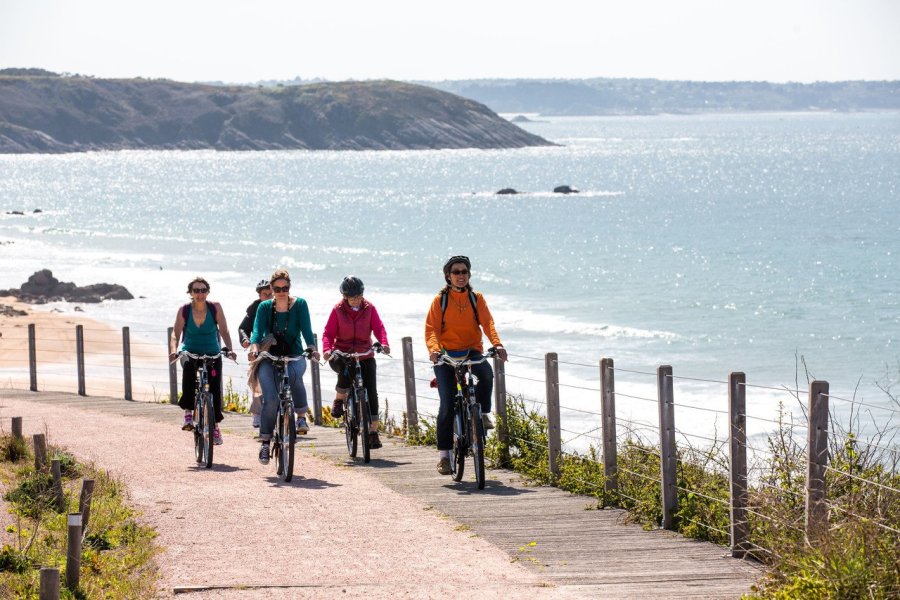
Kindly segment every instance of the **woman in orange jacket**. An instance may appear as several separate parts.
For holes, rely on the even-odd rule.
[[[482,294],[472,290],[470,283],[471,263],[467,256],[452,256],[442,268],[447,286],[433,299],[425,324],[425,339],[436,377],[440,401],[436,425],[439,456],[438,472],[447,475],[451,473],[449,455],[452,445],[453,402],[456,391],[455,374],[452,366],[436,364],[443,352],[456,359],[467,358],[474,360],[481,359],[484,351],[482,340],[484,335],[497,350],[501,360],[507,360],[507,354],[497,333],[492,315]],[[489,363],[485,362],[472,367],[472,372],[477,379],[476,398],[481,405],[485,429],[494,428],[490,419],[493,372]]]

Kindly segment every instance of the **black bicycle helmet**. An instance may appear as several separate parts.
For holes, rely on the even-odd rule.
[[[340,285],[340,293],[348,297],[353,297],[363,295],[365,289],[362,280],[353,276],[346,276]]]
[[[255,289],[257,293],[261,292],[261,291],[270,287],[270,282],[266,279],[262,279],[256,284],[256,288]]]
[[[445,279],[448,284],[450,283],[449,275],[453,264],[461,263],[465,264],[467,269],[471,271],[471,264],[470,260],[467,256],[457,255],[449,258],[446,262],[443,267],[443,272],[445,276]]]

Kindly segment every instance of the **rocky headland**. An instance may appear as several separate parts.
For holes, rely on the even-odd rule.
[[[142,79],[100,79],[78,76],[62,76],[38,69],[0,69],[0,153],[56,153],[99,150],[162,149],[271,150],[275,149],[382,150],[472,148],[489,149],[553,145],[502,118],[481,103],[429,87],[391,81],[344,82],[273,87],[225,86]]]

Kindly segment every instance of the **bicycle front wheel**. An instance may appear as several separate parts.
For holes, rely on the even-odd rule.
[[[345,401],[344,424],[345,434],[348,451],[350,457],[355,458],[357,454],[357,434],[358,426],[356,396],[352,391]]]
[[[204,464],[207,455],[206,446],[206,438],[204,434],[206,423],[204,407],[206,394],[201,392],[196,398],[193,418],[194,422],[193,432],[194,436],[194,441],[195,459],[198,464]]]
[[[213,404],[213,398],[211,393],[207,392],[204,395],[204,400],[202,406],[202,411],[204,447],[205,452],[204,457],[204,463],[206,468],[211,468],[213,463],[215,418],[215,414]]]
[[[454,419],[453,446],[451,452],[450,462],[452,474],[455,481],[461,481],[464,473],[465,463],[465,459],[468,449],[466,437],[465,414],[458,400]]]
[[[470,433],[471,447],[474,464],[475,476],[478,489],[484,489],[485,485],[485,475],[484,446],[485,438],[480,404],[471,405],[470,412]]]
[[[279,476],[283,481],[288,482],[292,479],[294,467],[296,436],[297,434],[294,410],[290,406],[283,416],[279,428],[282,433],[282,441],[279,454],[280,465],[279,472]]]
[[[369,405],[367,395],[367,391],[363,389],[358,392],[359,401],[360,431],[360,435],[362,443],[364,463],[370,463],[370,446],[369,433],[371,420],[371,416],[369,412]]]

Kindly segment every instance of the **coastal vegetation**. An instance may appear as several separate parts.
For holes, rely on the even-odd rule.
[[[68,526],[67,513],[78,511],[81,478],[95,480],[89,522],[83,541],[80,586],[76,591],[61,585],[62,598],[148,598],[156,595],[157,568],[154,559],[158,551],[153,530],[139,523],[136,514],[128,505],[127,492],[123,483],[105,471],[89,464],[80,463],[74,456],[60,448],[49,447],[49,458],[60,460],[65,500],[65,509],[59,510],[50,473],[35,471],[32,451],[22,438],[4,435],[0,439],[0,478],[3,497],[11,516],[6,531],[13,538],[0,549],[0,598],[38,598],[41,567],[53,567],[65,574]]]
[[[862,444],[852,432],[832,422],[829,453],[830,469],[826,477],[829,516],[828,527],[812,544],[805,539],[804,514],[806,467],[805,449],[797,440],[793,425],[782,416],[778,429],[769,436],[766,453],[753,470],[759,477],[751,483],[749,515],[752,547],[748,555],[764,564],[767,572],[749,597],[770,599],[813,598],[849,600],[860,598],[900,598],[900,463],[894,449]],[[510,468],[527,476],[530,480],[596,498],[597,508],[614,507],[628,509],[628,519],[649,528],[660,527],[662,518],[659,478],[659,450],[636,434],[628,434],[618,449],[618,493],[607,493],[599,449],[592,445],[583,453],[565,453],[560,459],[560,474],[556,478],[548,468],[547,419],[521,397],[510,397],[507,404],[506,443],[501,443],[495,435],[489,439],[488,454],[495,466]],[[727,546],[730,541],[729,487],[727,445],[724,440],[707,448],[678,446],[678,509],[674,528],[683,535]]]
[[[152,79],[98,79],[81,76],[63,76],[39,70],[0,69],[0,153],[54,153],[96,150],[161,149],[271,150],[275,149],[382,150],[466,148],[514,148],[552,144],[516,126],[478,102],[425,86],[389,81],[320,83],[298,86],[221,86]]]

